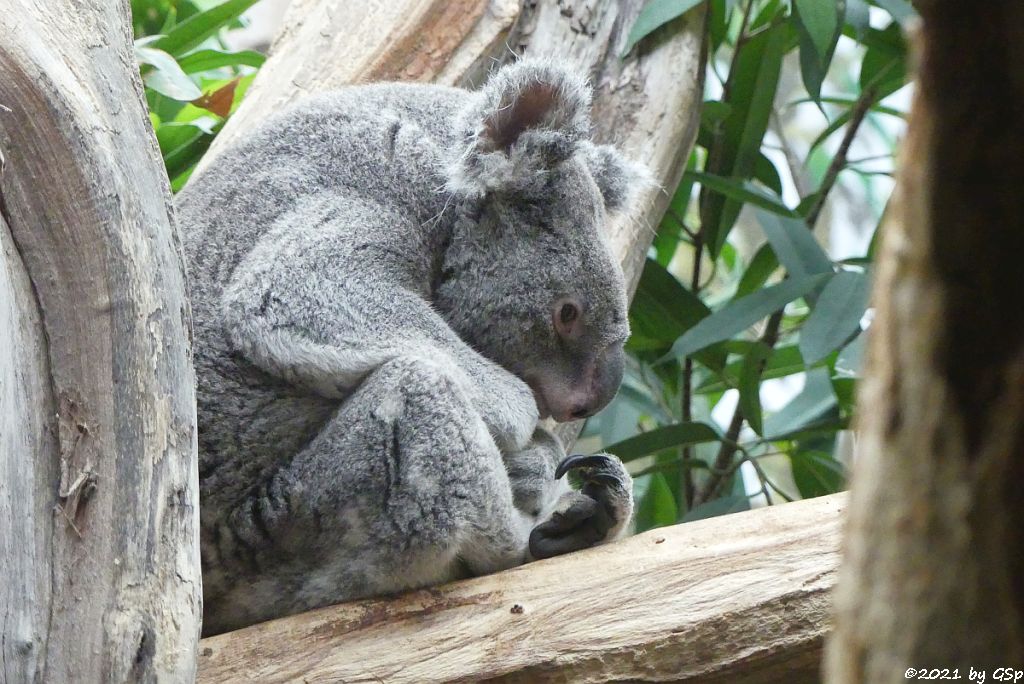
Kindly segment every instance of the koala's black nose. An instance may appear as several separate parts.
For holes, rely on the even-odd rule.
[[[591,408],[586,406],[581,405],[572,410],[570,415],[573,420],[582,419],[594,414],[598,409]]]

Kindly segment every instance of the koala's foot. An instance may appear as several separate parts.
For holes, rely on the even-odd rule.
[[[617,538],[629,523],[632,513],[632,480],[619,459],[607,454],[586,455],[572,455],[563,460],[555,472],[556,480],[571,470],[579,469],[583,484],[582,490],[564,494],[557,509],[548,520],[535,527],[530,534],[529,551],[535,559],[547,558],[596,545]]]

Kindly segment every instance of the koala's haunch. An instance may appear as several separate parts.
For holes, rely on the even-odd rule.
[[[608,213],[624,208],[646,175],[612,148],[590,143],[590,90],[580,78],[547,62],[525,61],[498,71],[479,92],[430,85],[382,84],[352,87],[308,99],[272,118],[193,179],[177,200],[192,288],[198,392],[205,634],[215,633],[323,605],[486,573],[606,541],[626,528],[632,509],[629,476],[614,456],[566,459],[560,443],[537,424],[541,416],[567,420],[589,416],[609,402],[621,381],[627,325],[624,279],[601,234]],[[579,467],[586,485],[575,493],[560,479],[561,469]]]

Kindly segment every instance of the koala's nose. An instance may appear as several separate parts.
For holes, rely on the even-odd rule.
[[[617,392],[623,378],[625,353],[622,345],[612,345],[604,350],[597,358],[591,385],[583,400],[574,405],[570,413],[570,418],[574,420],[582,419],[593,415],[605,407],[614,397]]]
[[[595,414],[599,410],[585,405],[579,405],[570,413],[570,418],[573,420],[583,419]]]

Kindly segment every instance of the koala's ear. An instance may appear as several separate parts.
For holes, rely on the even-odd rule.
[[[610,145],[595,145],[585,142],[581,149],[588,167],[603,197],[607,211],[615,213],[622,212],[628,209],[641,191],[657,184],[647,166],[629,160]]]
[[[574,73],[545,60],[527,59],[503,68],[494,74],[460,114],[457,124],[462,145],[458,157],[449,168],[448,188],[458,194],[481,196],[490,191],[528,190],[531,186],[541,184],[544,173],[574,154],[580,142],[589,136],[591,123],[589,116],[591,92],[584,80]]]

